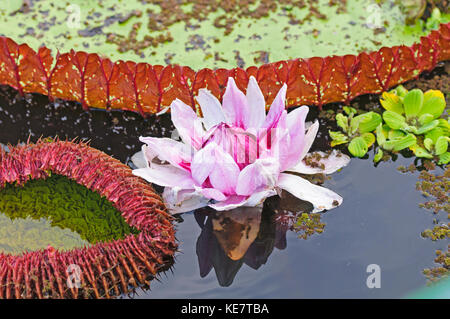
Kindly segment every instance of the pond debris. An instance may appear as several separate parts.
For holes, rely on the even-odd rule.
[[[421,207],[432,210],[436,214],[441,210],[446,212],[450,214],[450,197],[449,193],[450,183],[450,166],[447,165],[442,175],[436,175],[430,172],[425,170],[421,172],[419,176],[419,180],[416,184],[416,190],[421,191],[424,196],[432,199],[424,203],[420,204]]]
[[[450,223],[446,223],[448,224],[437,225],[432,229],[427,229],[420,235],[425,238],[429,238],[434,241],[443,239],[450,238]]]
[[[448,277],[450,273],[450,246],[449,244],[446,251],[436,250],[436,257],[434,261],[439,265],[433,268],[427,268],[423,270],[423,274],[425,275],[428,280],[427,284],[431,284],[440,280]]]

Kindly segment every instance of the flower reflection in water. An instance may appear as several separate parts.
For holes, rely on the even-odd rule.
[[[237,273],[244,264],[256,270],[266,263],[275,248],[282,250],[287,247],[286,234],[288,230],[294,230],[297,219],[302,213],[311,211],[313,207],[310,203],[302,201],[284,192],[281,197],[274,196],[266,200],[262,208],[254,207],[239,207],[232,210],[218,212],[208,207],[194,211],[195,218],[202,231],[198,238],[196,247],[201,277],[206,277],[214,267],[218,282],[222,286],[226,287],[231,285]],[[300,211],[296,213],[290,211]]]

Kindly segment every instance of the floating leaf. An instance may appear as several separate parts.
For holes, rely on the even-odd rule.
[[[407,134],[400,130],[390,130],[388,136],[389,139],[394,139],[403,137]]]
[[[447,138],[443,136],[440,136],[437,140],[435,144],[435,154],[437,155],[441,155],[447,152],[448,144]]]
[[[391,92],[395,93],[397,95],[402,98],[408,93],[408,91],[404,86],[400,85],[395,88],[396,89],[391,90]]]
[[[362,135],[362,136],[366,143],[368,148],[372,146],[376,140],[375,136],[373,135],[375,134],[369,133],[365,133],[363,134]]]
[[[357,112],[355,108],[347,106],[344,106],[343,109],[345,113],[349,116],[356,114]]]
[[[358,127],[360,133],[365,133],[374,131],[378,125],[382,122],[382,118],[381,117],[378,113],[372,112],[370,112],[354,117],[357,118],[361,116],[361,121],[360,119]]]
[[[350,143],[348,147],[349,152],[354,156],[357,157],[362,157],[367,153],[368,149],[367,143],[363,137],[359,136],[359,137],[354,138]]]
[[[431,151],[434,143],[432,139],[428,138],[425,138],[424,140],[424,144],[425,148],[429,151]]]
[[[401,115],[392,111],[385,111],[383,114],[383,118],[387,125],[391,128],[395,130],[396,129],[402,129],[407,126],[405,118]]]
[[[416,157],[427,158],[431,159],[432,157],[433,159],[433,155],[431,154],[425,149],[421,147],[416,144],[410,147],[411,149],[414,153]]]
[[[402,115],[404,111],[403,108],[403,102],[401,98],[396,94],[387,92],[383,92],[382,97],[382,99],[380,99],[381,104],[385,110],[387,110],[392,111],[401,115]]]
[[[447,153],[442,154],[439,156],[439,160],[438,164],[440,165],[444,165],[449,163],[450,161],[450,152],[445,152]]]
[[[337,145],[343,144],[348,142],[348,137],[342,133],[340,132],[333,131],[329,131],[329,134],[332,139],[332,140],[330,143],[332,147],[336,146]]]
[[[425,114],[430,114],[434,117],[432,118],[436,118],[440,117],[444,110],[446,105],[445,98],[441,97],[432,96],[424,100],[422,108],[418,114],[419,116]]]
[[[429,123],[430,122],[434,119],[434,116],[428,113],[424,114],[423,114],[419,117],[419,121],[420,125],[424,125]]]
[[[441,136],[445,136],[444,131],[441,127],[437,127],[429,131],[425,134],[425,139],[431,139],[434,145],[435,142],[436,144],[437,139]]]
[[[348,128],[348,118],[341,113],[338,113],[336,116],[336,121],[338,126],[342,128],[344,132],[347,132]]]
[[[418,129],[416,134],[419,135],[421,135],[435,128],[439,123],[439,121],[438,120],[434,120],[422,126]]]
[[[383,157],[383,153],[382,149],[378,149],[377,153],[375,155],[373,160],[375,163],[379,162],[382,158]]]
[[[422,107],[424,98],[423,93],[420,89],[414,89],[410,91],[404,96],[403,103],[406,117],[409,118],[416,116],[417,116]]]
[[[412,134],[407,134],[406,136],[387,141],[381,146],[387,150],[398,151],[405,149],[412,146],[416,143],[416,137]]]
[[[384,130],[382,125],[381,124],[377,127],[376,132],[376,136],[378,145],[383,145],[386,141],[386,137],[385,130]]]

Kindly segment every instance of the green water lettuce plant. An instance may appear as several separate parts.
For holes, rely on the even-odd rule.
[[[331,145],[333,147],[342,144],[348,144],[348,149],[351,154],[356,157],[363,157],[376,140],[375,136],[372,132],[381,124],[382,120],[381,116],[377,113],[373,112],[369,112],[358,115],[356,109],[347,106],[343,108],[345,115],[339,112],[336,116],[337,125],[341,128],[342,132],[338,131],[329,131],[330,137],[332,138]]]
[[[448,142],[450,134],[450,125],[447,119],[442,118],[446,105],[445,97],[441,91],[435,90],[429,90],[424,93],[420,89],[415,89],[408,91],[402,86],[400,86],[389,92],[384,92],[380,100],[381,104],[385,110],[383,114],[385,125],[377,127],[377,143],[384,149],[390,151],[397,151],[406,148],[410,148],[417,157],[428,158],[436,158],[439,164],[444,164],[448,163],[449,155],[447,151]]]
[[[404,131],[406,133],[412,133],[416,135],[421,135],[433,129],[439,125],[439,118],[442,114],[446,105],[445,99],[441,91],[435,90],[428,90],[425,94],[419,89],[414,89],[408,92],[403,88],[398,88],[390,92],[384,92],[380,101],[385,110],[383,114],[383,118],[386,123],[391,129]]]

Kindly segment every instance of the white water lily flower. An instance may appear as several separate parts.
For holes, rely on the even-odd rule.
[[[316,185],[292,173],[312,174],[323,173],[331,173],[348,164],[350,157],[334,151],[321,162],[323,168],[310,167],[303,161],[315,139],[319,125],[317,121],[306,129],[305,121],[308,111],[308,106],[302,106],[288,113],[285,108],[286,84],[281,88],[266,115],[264,97],[254,77],[250,77],[246,94],[240,91],[231,77],[229,79],[222,103],[206,89],[201,89],[196,97],[204,117],[198,117],[191,107],[176,98],[171,105],[171,118],[182,141],[167,138],[139,137],[144,144],[143,151],[133,156],[133,161],[138,168],[133,173],[152,183],[165,187],[163,197],[171,212],[179,213],[193,210],[207,205],[219,211],[228,210],[241,206],[258,206],[268,197],[277,194],[282,188],[300,199],[313,203],[315,212],[334,208],[342,203],[342,197],[328,189]]]

